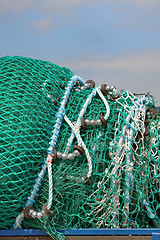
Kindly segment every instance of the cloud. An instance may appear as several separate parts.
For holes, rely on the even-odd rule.
[[[106,10],[107,8],[109,12],[113,14],[112,16],[114,20],[113,24],[111,24],[112,27],[118,29],[125,29],[131,31],[144,33],[145,32],[149,32],[151,33],[156,32],[156,33],[160,31],[159,17],[160,7],[160,1],[158,0],[129,0],[131,1],[125,0],[113,0],[109,7],[109,9],[107,3]],[[105,0],[103,3],[105,4]]]
[[[99,71],[104,70],[102,71],[114,70],[118,70],[125,69],[131,71],[135,70],[142,71],[147,71],[154,70],[160,72],[159,63],[160,65],[160,49],[153,49],[151,50],[141,50],[134,52],[121,53],[116,55],[102,55],[90,54],[82,56],[81,57],[76,59],[74,58],[70,58],[70,63],[74,65],[73,66],[77,68],[81,68],[89,70],[94,70],[92,69]]]
[[[85,7],[91,6],[90,7],[94,6],[94,4],[100,2],[96,0],[66,0],[60,0],[56,1],[50,0],[39,0],[38,8],[41,12],[46,13],[53,13],[57,14],[61,13],[65,14],[69,12],[71,12],[78,9],[78,8],[82,6]],[[111,1],[111,0],[109,1],[109,0],[105,2]]]
[[[53,22],[51,18],[41,18],[43,19],[36,20],[32,20],[30,24],[34,30],[38,31],[39,32],[46,32],[51,30],[54,26]]]
[[[54,19],[54,22],[60,20],[62,24],[78,22],[80,21],[81,15],[79,9],[87,9],[86,14],[83,15],[84,21],[88,21],[88,17],[96,13],[98,9],[106,9],[106,16],[107,18],[107,13],[116,15],[111,17],[117,19],[117,21],[114,20],[114,28],[122,29],[126,29],[144,31],[150,31],[147,29],[152,29],[152,31],[159,31],[159,25],[152,22],[151,17],[159,16],[160,8],[160,1],[158,0],[102,0],[101,1],[97,0],[57,0],[59,1],[48,0],[0,0],[0,16],[3,17],[4,22],[8,22],[19,17],[23,17],[22,12],[30,10],[36,14],[41,18],[48,19],[46,18]],[[124,16],[126,17],[124,21]],[[103,21],[107,21],[107,19]]]
[[[155,33],[160,32],[160,24],[156,23],[158,22],[151,21],[151,19],[147,17],[142,18],[141,16],[137,16],[135,19],[135,16],[131,16],[124,20],[122,20],[112,25],[113,28],[118,29],[126,29],[130,31],[131,30],[137,32],[143,33],[148,32],[152,33],[155,32]]]
[[[23,11],[28,10],[28,9],[33,7],[34,5],[34,1],[30,0],[0,0],[0,14],[2,15],[12,12],[19,11]]]
[[[81,17],[79,10],[83,8],[89,14],[83,15],[84,21],[88,21],[89,16],[93,16],[101,9],[103,9],[102,14],[104,14],[104,8],[106,11],[106,16],[103,21],[107,21],[107,13],[112,14],[111,19],[114,19],[114,23],[110,23],[113,29],[124,29],[136,32],[159,32],[160,27],[158,22],[155,20],[156,15],[159,19],[160,5],[160,0],[129,0],[131,1],[125,0],[101,0],[103,1],[95,0],[67,0],[69,1],[61,0],[57,1],[49,0],[40,0],[36,6],[36,11],[40,14],[49,16],[55,19],[57,18],[61,20],[63,24],[70,23],[79,22]],[[97,18],[97,22],[99,21]],[[83,19],[80,20],[83,21]]]
[[[31,0],[0,0],[0,20],[1,18],[4,24],[8,23],[7,24],[23,17],[23,14],[29,10],[32,10],[34,7],[34,0],[33,1]]]
[[[131,1],[125,0],[101,0],[103,1],[95,0],[67,0],[69,1],[63,0],[56,1],[50,0],[39,0],[38,3],[38,9],[44,12],[49,13],[64,13],[73,10],[75,10],[80,7],[88,7],[91,9],[95,6],[100,7],[112,5],[112,7],[117,6],[117,5],[122,7],[129,6],[134,6],[142,10],[148,10],[155,9],[158,7],[160,7],[160,1],[158,0],[129,0]]]
[[[160,7],[160,1],[158,0],[133,0],[129,1],[127,0],[123,0],[123,3],[128,4],[128,3],[134,5],[138,8],[143,9],[147,9],[151,10],[149,9]]]
[[[90,10],[96,6],[98,7],[102,7],[106,5],[108,6],[111,5],[113,9],[118,7],[123,8],[127,6],[134,6],[142,10],[148,10],[160,8],[160,1],[158,0],[129,0],[131,1],[125,0],[101,0],[103,1],[95,0],[67,0],[69,1],[63,0],[54,1],[52,0],[4,0],[0,0],[0,14],[5,14],[11,12],[18,11],[22,11],[26,10],[31,9],[42,14],[56,14],[56,15],[61,13],[66,14],[69,12],[75,11],[79,8],[81,7],[85,8],[89,8]]]
[[[105,83],[109,85],[115,85],[119,89],[126,89],[136,93],[145,92],[151,91],[151,94],[153,94],[158,102],[157,104],[160,105],[160,99],[159,95],[160,89],[160,49],[151,49],[149,50],[138,50],[135,52],[128,52],[115,55],[100,55],[92,54],[84,55],[78,58],[68,58],[58,62],[59,65],[69,67],[74,73],[79,75],[85,79],[93,79],[99,85]]]
[[[103,0],[103,4],[108,5],[108,3],[111,3],[113,5],[118,5],[123,7],[126,6],[135,6],[135,7],[140,9],[143,10],[148,10],[155,9],[160,7],[160,1],[158,0],[129,0],[131,1],[125,0],[113,0],[109,1]]]

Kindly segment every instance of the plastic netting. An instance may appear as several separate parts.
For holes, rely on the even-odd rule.
[[[57,66],[49,62],[20,57],[2,57],[0,61],[0,101],[1,105],[0,112],[0,229],[12,229],[18,215],[22,213],[18,219],[22,228],[42,228],[54,238],[63,238],[63,235],[58,233],[55,229],[92,228],[145,228],[160,227],[159,210],[160,206],[159,167],[160,116],[156,109],[154,99],[149,93],[140,95],[133,94],[128,91],[122,91],[118,93],[115,87],[106,86],[95,88],[88,84],[84,85],[80,78],[72,86],[68,85],[74,75],[69,69]],[[52,143],[54,131],[57,121],[61,122],[61,127],[57,128],[56,141]],[[59,110],[64,99],[66,99],[65,110],[59,116]],[[49,167],[43,179],[39,173],[43,170],[44,166]],[[27,219],[23,209],[29,206],[28,214],[33,217]],[[85,150],[83,154],[74,149],[75,145]],[[68,86],[71,88],[66,98],[65,94]],[[48,206],[44,209],[46,214],[41,216],[43,206]],[[93,95],[89,98],[88,105],[84,107],[87,97]],[[80,113],[84,110],[83,118]],[[81,120],[85,121],[81,127]],[[56,154],[56,161],[52,161]],[[55,149],[54,154],[50,154]],[[50,155],[50,160],[46,157]]]

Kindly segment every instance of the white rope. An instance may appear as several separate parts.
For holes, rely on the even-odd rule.
[[[107,120],[110,114],[110,108],[108,103],[106,99],[103,95],[101,91],[100,90],[101,86],[100,86],[96,88],[92,91],[92,92],[88,97],[86,100],[86,101],[81,110],[79,116],[75,125],[75,128],[80,128],[81,124],[81,119],[84,115],[87,108],[91,102],[92,98],[97,94],[95,93],[98,93],[100,97],[104,103],[104,104],[106,108],[106,113],[104,117],[106,121]],[[73,132],[68,140],[67,147],[65,151],[66,155],[69,152],[70,146],[71,145],[73,141],[75,136],[74,137],[74,133]]]
[[[102,93],[99,88],[101,87],[97,87],[96,90],[104,103],[106,108],[106,113],[104,117],[105,120],[107,120],[110,114],[110,108],[108,103],[106,99]]]
[[[78,143],[79,146],[82,146],[85,151],[86,155],[88,161],[89,169],[87,176],[88,178],[91,176],[92,172],[92,162],[91,158],[89,154],[89,152],[80,135],[79,131],[81,126],[81,119],[85,113],[88,106],[91,103],[92,97],[96,95],[96,93],[97,91],[100,97],[104,103],[106,107],[106,113],[104,117],[106,121],[107,120],[110,114],[110,109],[109,105],[107,101],[99,89],[100,87],[100,86],[95,89],[94,89],[87,99],[85,103],[80,112],[79,116],[75,125],[75,127],[72,123],[65,114],[64,120],[65,118],[65,120],[72,129],[73,132],[72,133],[69,139],[67,144],[67,148],[65,152],[66,153],[68,153],[71,145],[74,139],[74,135],[75,133]]]
[[[89,169],[88,172],[87,177],[89,178],[91,176],[92,172],[92,161],[88,150],[81,137],[79,132],[79,128],[75,128],[77,127],[73,125],[71,121],[70,121],[66,115],[65,116],[64,118],[65,120],[72,129],[73,131],[76,136],[78,143],[79,146],[82,146],[85,152],[88,162]]]
[[[21,229],[22,228],[20,223],[22,222],[19,220],[23,218],[23,213],[22,213],[18,215],[15,221],[15,228],[17,228]]]
[[[48,201],[47,208],[50,210],[52,204],[53,196],[53,186],[52,171],[52,157],[50,156],[49,155],[47,159],[48,163],[48,172],[49,186],[49,192]]]
[[[81,119],[85,113],[85,112],[87,108],[91,102],[92,97],[96,95],[96,89],[94,89],[91,94],[90,94],[86,100],[86,101],[81,110],[79,114],[79,116],[75,125],[76,130],[77,129],[80,129],[81,123]],[[71,145],[73,141],[75,136],[73,132],[68,140],[67,147],[65,151],[65,153],[68,153],[70,148],[70,144]]]
[[[92,173],[92,160],[90,156],[89,152],[80,135],[81,119],[85,113],[87,108],[91,102],[93,96],[95,96],[97,92],[104,103],[106,107],[106,113],[104,117],[106,121],[107,120],[109,116],[110,112],[109,104],[108,103],[103,95],[100,90],[99,91],[100,86],[95,89],[92,92],[88,97],[80,112],[79,116],[75,125],[75,127],[65,114],[64,118],[73,131],[69,139],[68,138],[67,148],[65,152],[69,152],[70,146],[71,145],[73,141],[75,136],[76,136],[78,143],[79,146],[82,146],[85,152],[87,158],[88,164],[88,171],[87,176],[89,179]],[[46,161],[47,164],[44,164],[43,168],[40,173],[44,172],[45,167],[46,169],[46,165],[48,166],[48,170],[49,188],[49,193],[47,207],[50,211],[51,205],[52,207],[53,195],[53,189],[52,168],[52,156],[51,152],[53,151],[56,138],[57,138],[55,134],[58,133],[58,128],[61,128],[60,127],[58,123],[59,121],[60,124],[61,120],[58,116],[57,119],[58,122],[55,125],[53,133],[51,142],[50,143],[49,152]],[[67,100],[71,87],[71,86],[76,79],[81,80],[79,81],[83,82],[83,79],[82,79],[77,76],[73,76],[71,79],[70,84],[68,85],[64,94],[65,97],[63,99],[61,103],[61,108],[59,111],[59,115],[63,114]],[[16,222],[15,223],[16,227],[20,228],[21,220],[23,216],[23,213],[16,218]],[[43,216],[42,212],[39,212],[40,216],[40,218],[36,215],[34,216],[40,219]],[[52,101],[53,101],[52,97],[51,95],[47,95]],[[30,198],[32,198],[32,194],[34,200],[34,196],[32,193]],[[32,190],[34,194],[34,192],[36,188]],[[38,212],[33,211],[32,210],[35,214]],[[42,89],[44,91],[45,91],[43,87]],[[37,184],[34,185],[37,186]]]
[[[66,87],[62,102],[58,113],[57,122],[54,127],[53,134],[51,138],[50,146],[48,150],[48,153],[45,164],[43,166],[38,178],[36,179],[36,183],[32,192],[31,193],[30,197],[27,200],[27,204],[25,205],[32,206],[34,202],[35,193],[36,195],[39,190],[39,185],[41,185],[41,179],[43,179],[43,176],[45,172],[45,170],[48,164],[48,169],[49,187],[49,191],[48,202],[47,206],[49,210],[50,209],[52,204],[53,198],[53,189],[52,170],[52,153],[55,148],[55,147],[57,140],[57,133],[59,133],[61,122],[62,122],[63,114],[65,111],[65,106],[68,100],[70,92],[73,86],[76,81],[79,81],[80,84],[84,84],[85,83],[83,79],[76,75],[74,75],[70,80],[70,81],[67,87]],[[24,219],[20,216],[23,216],[23,213],[17,216],[15,223],[15,227],[21,228],[20,227],[20,225],[23,220]],[[37,214],[34,216],[40,219],[43,215],[42,212],[44,211],[43,210],[40,212],[38,213],[34,211],[31,212]],[[51,95],[46,95],[52,100],[53,100]],[[44,88],[41,89],[47,94]],[[45,87],[46,83],[46,80],[43,84]],[[31,216],[33,215],[32,213]]]

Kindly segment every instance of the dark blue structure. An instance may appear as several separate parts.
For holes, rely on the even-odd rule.
[[[152,236],[152,240],[160,240],[160,229],[70,229],[72,230],[60,231],[60,232],[67,236],[110,236],[114,235],[121,236],[125,236],[129,235],[136,236],[140,235],[141,236]],[[33,229],[25,229],[21,230],[0,230],[0,237],[5,236],[46,236],[47,234],[41,230]]]

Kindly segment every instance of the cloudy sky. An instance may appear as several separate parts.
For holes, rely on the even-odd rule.
[[[155,97],[157,102],[157,106],[160,106],[160,0],[0,0],[0,56],[11,55],[17,55],[47,60],[62,66],[70,68],[74,73],[79,75],[86,80],[93,79],[97,85],[104,83],[110,85],[114,85],[119,89],[126,89],[138,93],[150,91]]]

